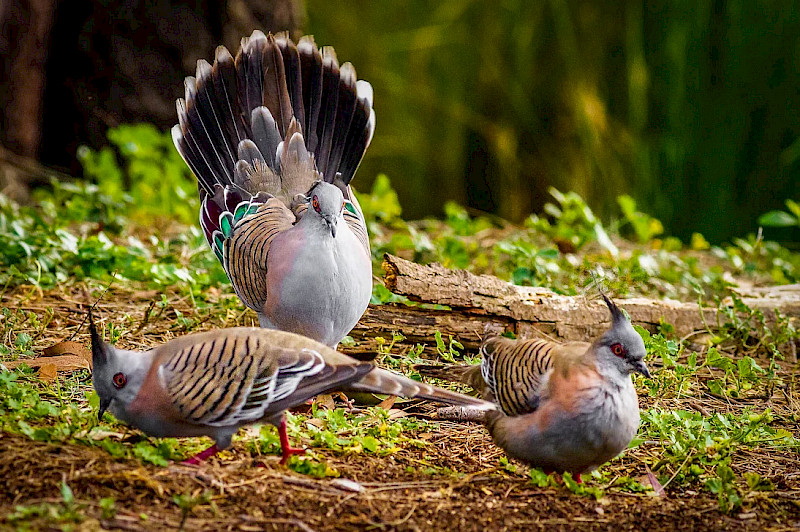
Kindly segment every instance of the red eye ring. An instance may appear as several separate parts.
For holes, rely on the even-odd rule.
[[[112,379],[112,382],[116,389],[121,389],[126,385],[127,381],[126,376],[121,372],[115,374]]]
[[[318,199],[316,195],[314,195],[312,201],[312,205],[315,211],[319,213],[320,211],[320,205]]]
[[[620,343],[616,343],[610,346],[613,354],[618,357],[623,357],[626,353],[626,351],[624,347]]]

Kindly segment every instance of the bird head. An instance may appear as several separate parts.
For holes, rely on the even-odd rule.
[[[343,193],[336,185],[321,181],[317,181],[312,187],[307,195],[309,199],[309,212],[323,220],[327,226],[331,236],[335,238],[339,219],[343,216],[343,210],[345,205]]]
[[[119,350],[104,342],[97,331],[90,311],[89,317],[92,348],[92,378],[94,387],[100,399],[98,419],[102,418],[103,413],[109,408],[116,417],[124,419],[123,413],[128,404],[135,398],[143,382],[146,372],[142,364],[147,358],[136,352]]]
[[[607,364],[617,369],[626,376],[633,372],[637,372],[649,378],[650,373],[643,360],[646,354],[646,350],[643,340],[633,327],[630,321],[618,306],[604,294],[601,294],[611,314],[612,320],[612,326],[596,343],[598,359],[601,363]]]

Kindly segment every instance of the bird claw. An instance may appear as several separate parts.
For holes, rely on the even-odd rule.
[[[301,455],[306,453],[308,449],[302,448],[298,448],[288,447],[282,449],[281,459],[279,463],[281,465],[286,465],[289,459],[293,455]]]
[[[186,465],[190,465],[194,466],[198,465],[202,462],[214,455],[220,452],[221,450],[216,444],[212,445],[212,446],[181,462],[181,464]]]

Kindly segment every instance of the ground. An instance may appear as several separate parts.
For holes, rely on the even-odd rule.
[[[509,461],[480,425],[436,420],[432,404],[358,396],[353,411],[339,398],[324,397],[288,416],[289,436],[310,453],[278,465],[278,436],[271,426],[239,431],[231,448],[196,468],[179,463],[209,445],[208,439],[150,439],[120,424],[108,413],[100,420],[88,370],[86,312],[93,303],[100,334],[119,348],[143,350],[194,331],[257,324],[255,314],[241,305],[197,225],[196,183],[174,153],[169,135],[127,128],[119,131],[120,153],[91,151],[86,172],[100,184],[55,182],[24,207],[0,195],[0,462],[0,529],[242,530],[528,530],[532,529],[655,530],[787,530],[800,528],[800,447],[797,348],[800,337],[797,312],[779,316],[748,307],[731,289],[800,283],[800,253],[753,234],[715,247],[696,233],[688,244],[661,234],[662,224],[631,207],[614,223],[603,227],[579,195],[552,192],[556,202],[520,226],[484,216],[474,217],[455,204],[445,205],[445,220],[406,222],[386,176],[378,177],[371,193],[360,196],[370,234],[375,275],[386,252],[420,263],[433,262],[581,298],[596,293],[595,282],[615,297],[671,298],[717,310],[719,321],[681,338],[670,323],[659,323],[649,332],[641,328],[652,378],[635,377],[643,421],[629,449],[578,484],[568,474],[561,478]],[[429,320],[427,331],[399,330],[380,305],[408,305],[410,301],[389,291],[376,279],[371,316],[340,347],[346,354],[376,355],[375,363],[416,378],[414,364],[426,360],[451,363],[473,362],[481,324],[450,332],[444,320]],[[414,309],[443,315],[452,309],[437,305]]]
[[[774,449],[749,445],[730,449],[730,465],[737,476],[756,472],[773,486],[767,491],[740,489],[743,505],[723,513],[717,496],[695,481],[663,482],[665,494],[658,496],[647,479],[648,467],[655,468],[663,456],[664,441],[644,441],[601,469],[597,476],[585,475],[586,492],[560,484],[552,477],[540,488],[523,465],[506,463],[482,426],[441,421],[407,425],[385,456],[349,445],[337,450],[314,442],[304,430],[313,421],[299,413],[292,426],[295,442],[314,446],[310,461],[324,466],[326,478],[296,472],[304,459],[293,459],[290,468],[279,466],[276,454],[261,454],[248,443],[251,434],[240,434],[232,449],[200,466],[184,466],[172,461],[166,466],[153,465],[136,458],[116,458],[77,433],[60,441],[34,441],[6,419],[0,437],[0,515],[5,516],[3,527],[143,530],[183,528],[187,530],[340,530],[363,529],[402,530],[525,530],[537,529],[626,530],[788,530],[800,527],[800,475],[796,448]],[[141,349],[182,333],[175,329],[176,313],[197,323],[197,330],[251,323],[255,315],[235,309],[222,316],[204,315],[178,294],[167,291],[168,305],[151,319],[143,320],[161,294],[112,288],[97,308],[98,320],[109,334],[112,324],[129,327],[117,345]],[[16,321],[15,332],[28,331],[32,338],[31,353],[70,338],[84,318],[74,311],[102,290],[76,285],[68,289],[41,291],[26,289],[9,290],[1,297],[4,308],[27,312],[28,320]],[[798,405],[795,375],[787,371],[770,398],[720,399],[706,393],[683,399],[651,396],[638,380],[642,409],[696,411],[709,416],[770,408],[774,418],[770,425],[797,433]],[[95,438],[114,438],[129,448],[144,439],[139,433],[116,424],[106,415],[108,430]],[[84,381],[71,388],[69,400],[77,403],[86,424],[95,414],[81,395],[90,385]],[[412,402],[392,407],[391,416],[401,416],[401,409],[430,421],[433,407]],[[5,342],[12,345],[9,313],[5,315]],[[85,326],[73,339],[79,343],[89,343]],[[682,470],[668,464],[658,473],[676,475]],[[401,342],[392,347],[396,354],[410,349]],[[665,371],[657,360],[649,361],[654,372]],[[350,428],[339,428],[336,437],[347,438]],[[188,456],[190,449],[178,447],[177,456]],[[85,371],[76,371],[72,380],[85,378]],[[208,442],[193,440],[195,450]],[[361,413],[371,420],[370,409]],[[57,439],[53,435],[36,440]]]

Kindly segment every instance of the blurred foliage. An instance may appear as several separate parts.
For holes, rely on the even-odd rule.
[[[214,256],[207,253],[205,239],[196,223],[199,206],[196,182],[172,145],[169,135],[158,131],[150,124],[122,126],[109,130],[108,135],[114,147],[105,147],[98,151],[82,146],[79,154],[86,176],[97,183],[51,182],[51,188],[36,190],[34,206],[20,206],[0,194],[0,236],[8,243],[0,252],[0,285],[32,284],[46,289],[60,283],[91,278],[107,281],[112,273],[122,279],[145,281],[156,286],[185,285],[198,292],[211,285],[217,285],[227,280]]]
[[[133,124],[109,129],[107,135],[111,145],[96,151],[86,146],[80,146],[77,156],[83,167],[85,177],[97,184],[98,192],[119,202],[129,203],[131,207],[127,213],[133,220],[150,225],[164,214],[185,224],[192,224],[198,217],[199,204],[196,181],[174,146],[170,135],[165,135],[150,124]],[[88,204],[87,211],[93,207]]]
[[[712,246],[700,233],[694,233],[688,246],[675,237],[660,238],[664,228],[659,220],[639,210],[634,198],[619,195],[617,217],[605,226],[580,194],[549,189],[553,201],[545,204],[543,214],[531,214],[520,227],[487,215],[476,216],[455,202],[445,203],[443,220],[405,221],[398,196],[386,174],[378,174],[369,193],[357,194],[369,228],[375,273],[382,276],[381,263],[386,251],[422,263],[437,261],[448,267],[493,274],[518,284],[543,286],[567,294],[580,293],[594,275],[605,280],[611,290],[622,295],[664,295],[685,300],[705,299],[712,302],[740,277],[759,284],[800,282],[800,256],[760,235],[734,239],[728,246]],[[123,126],[108,131],[116,149],[81,149],[86,171],[99,184],[54,182],[51,189],[38,191],[35,206],[20,206],[0,195],[0,235],[8,244],[0,250],[0,285],[32,284],[44,288],[89,278],[107,282],[113,272],[119,279],[141,282],[156,288],[177,284],[198,297],[211,285],[232,292],[221,266],[208,248],[196,221],[198,205],[193,178],[173,155],[168,133],[158,133],[149,126]],[[408,302],[376,283],[372,303]],[[786,202],[790,211],[797,204]]]
[[[470,216],[465,208],[451,202],[445,205],[445,219],[407,222],[398,217],[382,224],[374,216],[375,208],[367,213],[375,272],[380,275],[380,263],[384,253],[392,253],[420,263],[439,262],[448,267],[467,269],[476,273],[489,273],[522,285],[546,286],[560,293],[577,294],[591,281],[591,274],[603,279],[613,292],[624,295],[663,295],[684,300],[702,299],[712,301],[735,284],[735,278],[745,278],[752,282],[785,284],[800,281],[800,256],[777,243],[752,235],[722,246],[713,246],[699,233],[693,234],[688,245],[675,237],[658,238],[664,229],[660,221],[638,210],[636,203],[630,197],[620,196],[620,217],[604,227],[584,199],[574,192],[566,193],[551,188],[550,193],[555,201],[547,204],[542,215],[531,214],[522,226],[511,225],[504,221],[486,216]],[[371,194],[358,194],[361,205],[371,205],[386,200],[392,205],[389,210],[400,211],[386,176],[379,176]],[[373,302],[393,301],[388,293]]]
[[[800,204],[788,198],[785,202],[788,212],[776,210],[770,211],[760,216],[758,220],[759,224],[766,227],[800,227]]]
[[[334,45],[341,61],[353,61],[360,76],[375,86],[376,134],[355,185],[366,190],[370,177],[384,171],[392,178],[409,219],[438,213],[448,199],[519,221],[544,205],[549,187],[577,192],[605,220],[616,211],[616,197],[626,194],[663,222],[669,233],[688,240],[693,232],[703,233],[714,244],[757,229],[756,216],[779,207],[783,198],[800,196],[800,93],[796,90],[800,48],[800,22],[793,2],[757,0],[655,2],[595,0],[528,2],[520,0],[464,0],[375,2],[306,0],[307,31],[315,34],[318,43]],[[774,232],[784,240],[798,240],[800,231]]]

